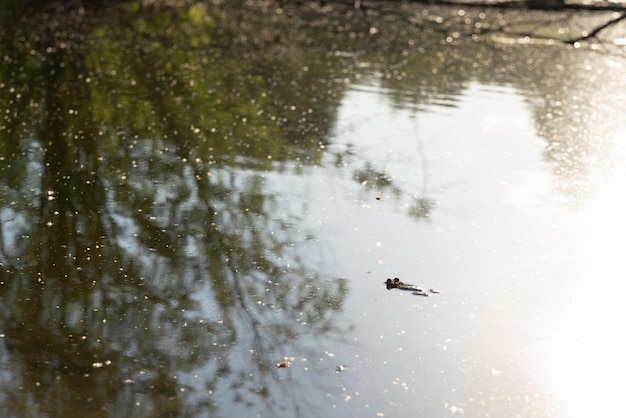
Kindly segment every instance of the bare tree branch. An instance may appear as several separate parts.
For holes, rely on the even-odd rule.
[[[626,3],[608,3],[604,2],[588,3],[580,3],[568,2],[564,0],[497,0],[491,1],[487,0],[483,1],[461,0],[409,0],[413,3],[433,4],[453,6],[471,7],[517,9],[540,10],[568,10],[591,11],[622,11],[626,10]]]
[[[597,27],[592,31],[577,38],[572,39],[567,43],[573,44],[590,39],[596,37],[599,33],[608,28],[620,22],[626,18],[626,11],[623,11],[619,16],[606,22],[606,23]]]

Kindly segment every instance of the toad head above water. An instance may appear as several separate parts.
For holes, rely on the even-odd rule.
[[[385,283],[388,290],[395,288],[402,290],[413,291],[415,295],[425,296],[429,296],[421,287],[411,284],[402,282],[399,278],[393,278],[395,279],[388,278]],[[431,288],[430,293],[439,293]]]

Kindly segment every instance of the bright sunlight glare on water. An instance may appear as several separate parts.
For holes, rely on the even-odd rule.
[[[626,293],[626,283],[619,273],[623,271],[624,259],[624,238],[626,234],[626,196],[623,191],[626,180],[626,134],[615,138],[612,161],[606,162],[611,168],[602,173],[597,191],[585,209],[580,215],[583,227],[578,257],[575,262],[579,275],[571,288],[565,290],[564,304],[549,328],[544,342],[539,352],[549,383],[567,417],[620,416],[625,413],[623,380],[626,375],[626,342],[623,331],[616,323],[626,317],[626,305],[623,298]]]
[[[581,166],[555,177],[557,163],[544,161],[545,150],[555,145],[538,137],[523,121],[528,109],[513,88],[473,84],[458,99],[458,108],[431,108],[414,116],[397,109],[387,109],[386,103],[372,90],[357,89],[345,99],[344,111],[357,114],[341,120],[364,120],[357,115],[369,115],[368,120],[351,129],[336,142],[383,165],[388,174],[404,187],[426,196],[434,196],[437,206],[429,221],[419,226],[394,224],[387,219],[369,239],[383,244],[374,249],[367,268],[382,275],[396,274],[443,287],[441,299],[413,304],[402,298],[389,315],[358,301],[352,314],[368,317],[368,330],[400,347],[394,356],[407,366],[413,363],[422,331],[442,352],[434,351],[419,363],[420,378],[437,382],[442,376],[460,386],[446,396],[448,412],[472,415],[478,411],[466,399],[484,402],[495,400],[484,411],[503,414],[502,405],[524,405],[531,410],[539,410],[538,403],[546,405],[541,416],[584,417],[621,410],[621,386],[612,384],[626,372],[622,355],[626,347],[615,321],[626,314],[621,299],[625,289],[618,272],[623,270],[620,240],[626,230],[622,216],[626,207],[622,186],[625,182],[625,152],[619,136],[615,136],[611,147],[606,137],[563,155],[562,159],[582,158]],[[428,389],[412,376],[403,388],[422,400],[422,409],[429,403]],[[354,270],[360,261],[346,258],[332,267],[338,271],[345,262]],[[379,370],[380,377],[393,382],[394,367]],[[346,208],[332,213],[352,213],[351,221],[359,213]],[[376,123],[377,118],[392,122],[385,129]],[[438,366],[436,361],[451,361],[456,367]],[[371,219],[354,224],[376,224],[376,215]],[[426,172],[420,171],[414,161],[421,161]],[[382,302],[397,300],[391,293]],[[374,340],[365,345],[376,348]]]

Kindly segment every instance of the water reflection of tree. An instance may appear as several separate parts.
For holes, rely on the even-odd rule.
[[[375,169],[370,163],[366,163],[362,169],[357,169],[354,171],[353,178],[368,190],[376,191],[378,193],[384,193],[393,198],[399,199],[406,194],[400,187],[396,185],[394,179],[388,173]],[[415,219],[427,219],[435,205],[434,200],[427,197],[427,191],[424,187],[420,196],[414,197],[408,207],[407,214]]]
[[[253,169],[264,165],[267,157],[288,158],[280,131],[258,119],[259,109],[272,109],[272,103],[264,103],[255,80],[240,85],[230,73],[218,78],[223,68],[206,71],[187,52],[168,52],[168,45],[151,37],[157,25],[186,24],[208,10],[201,8],[190,14],[158,11],[142,16],[143,43],[132,37],[138,30],[118,31],[111,36],[84,19],[82,9],[59,10],[60,14],[34,15],[48,31],[28,37],[29,26],[20,34],[28,39],[27,47],[4,36],[3,46],[17,65],[30,65],[18,73],[8,65],[1,80],[17,84],[19,100],[3,134],[2,189],[1,295],[0,328],[4,338],[3,354],[13,366],[1,381],[3,411],[10,415],[69,416],[77,413],[93,416],[193,415],[219,413],[219,400],[255,405],[258,398],[270,408],[292,401],[290,410],[307,404],[297,382],[282,379],[274,363],[288,353],[314,359],[315,336],[342,337],[331,314],[341,309],[347,289],[343,280],[326,281],[292,250],[300,238],[294,237],[286,220],[273,215],[263,189],[263,175]],[[201,33],[188,34],[195,41],[211,36],[211,16],[202,16]],[[233,91],[257,101],[257,105],[234,98]],[[111,50],[91,48],[109,41]],[[197,379],[192,378],[195,370],[204,370]],[[14,104],[11,97],[3,99],[6,105]],[[248,175],[237,166],[251,168]],[[304,151],[308,144],[295,144]]]
[[[358,27],[358,21],[376,29],[375,34],[361,37],[360,57],[375,69],[376,80],[389,95],[398,109],[421,111],[428,106],[456,107],[456,100],[473,81],[486,85],[514,86],[527,101],[533,115],[538,136],[546,140],[545,158],[552,166],[558,182],[556,187],[576,202],[592,189],[590,170],[607,163],[607,139],[620,119],[621,103],[606,101],[622,88],[618,69],[608,78],[605,68],[616,68],[615,59],[620,60],[623,48],[612,41],[623,38],[620,28],[612,26],[594,39],[583,39],[601,54],[544,43],[546,38],[567,43],[578,42],[581,28],[600,28],[605,17],[600,12],[593,14],[500,9],[500,13],[486,13],[482,7],[464,7],[460,13],[459,4],[449,7],[406,3],[400,4],[364,3],[360,11],[345,12],[355,4],[331,2],[350,18],[351,27]],[[614,16],[616,21],[623,21],[623,14]],[[421,203],[413,205],[419,214]],[[567,4],[573,11],[578,5]],[[624,6],[614,5],[621,12]]]
[[[291,354],[313,359],[311,338],[339,334],[331,315],[340,308],[347,289],[344,281],[325,282],[293,249],[306,244],[291,230],[291,220],[272,213],[273,199],[265,195],[263,172],[289,160],[315,164],[334,123],[333,116],[345,84],[367,70],[380,76],[398,108],[416,108],[457,95],[469,80],[514,84],[533,90],[532,97],[546,97],[545,103],[534,104],[539,132],[554,143],[579,144],[585,133],[565,133],[550,115],[577,117],[573,93],[543,81],[568,78],[572,74],[539,72],[562,59],[498,44],[461,53],[468,44],[448,46],[436,53],[423,46],[436,41],[437,31],[400,28],[401,36],[370,15],[368,24],[378,32],[347,25],[340,15],[321,16],[309,32],[287,20],[274,19],[255,49],[212,47],[215,37],[227,46],[228,30],[215,33],[220,17],[203,4],[177,10],[147,8],[138,13],[129,2],[126,8],[114,9],[119,23],[110,27],[106,17],[80,8],[30,15],[32,26],[1,38],[4,59],[1,71],[3,114],[1,175],[0,294],[0,356],[11,369],[1,379],[0,403],[6,415],[71,415],[77,410],[88,415],[190,415],[220,413],[219,399],[247,404],[259,399],[270,408],[282,403],[283,394],[294,409],[302,400],[301,381],[279,374],[273,362]],[[546,158],[557,161],[556,166],[584,171],[576,159],[588,153],[584,143],[562,155],[547,148]],[[380,168],[364,163],[352,178],[396,191]],[[233,32],[264,20],[253,13],[218,25]],[[430,211],[429,202],[416,201],[414,216],[422,217]],[[294,39],[310,47],[293,56],[288,44]],[[409,29],[412,44],[399,42]],[[163,28],[180,29],[173,39]],[[556,115],[554,105],[559,100],[565,107]],[[525,74],[512,70],[529,67]],[[358,66],[372,63],[370,71]],[[334,51],[339,44],[349,51]]]

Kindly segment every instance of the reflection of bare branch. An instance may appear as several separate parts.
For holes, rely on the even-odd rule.
[[[562,0],[525,0],[517,1],[505,0],[499,1],[413,0],[406,3],[385,2],[363,1],[360,8],[364,15],[363,22],[370,27],[380,26],[381,19],[391,18],[447,36],[457,37],[462,34],[471,37],[501,33],[508,36],[561,42],[568,45],[576,44],[598,38],[600,34],[622,22],[626,17],[626,5],[622,3],[604,2],[566,2]],[[339,0],[324,3],[349,9],[353,8],[352,3]],[[586,27],[575,33],[572,28],[579,19],[583,20]],[[414,12],[423,6],[424,14]],[[610,13],[620,13],[616,18]],[[324,10],[334,10],[331,6]],[[485,13],[499,11],[500,13]]]
[[[587,40],[591,38],[595,38],[601,32],[610,27],[615,25],[625,19],[626,19],[626,10],[616,17],[597,27],[588,33],[576,38],[570,39],[567,43],[574,44]]]
[[[515,9],[538,10],[568,10],[591,11],[622,11],[626,8],[623,4],[608,2],[599,2],[595,3],[583,2],[576,3],[563,0],[496,0],[492,1],[456,0],[410,0],[411,3],[419,3],[432,5],[434,4],[447,6],[464,7],[474,7],[498,9]]]

